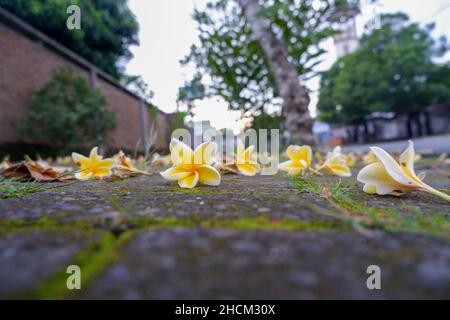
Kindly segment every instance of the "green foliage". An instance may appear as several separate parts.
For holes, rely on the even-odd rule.
[[[272,129],[281,129],[282,126],[284,122],[285,118],[283,115],[272,115],[264,113],[260,113],[262,114],[254,115],[253,118],[251,128],[256,129],[254,130],[265,129],[269,130]]]
[[[333,65],[331,69],[323,74],[321,82],[321,88],[318,105],[319,118],[330,123],[349,123],[363,121],[374,111],[389,112],[394,112],[398,114],[414,114],[431,104],[444,101],[450,99],[450,86],[448,86],[450,66],[433,63],[433,58],[445,52],[446,48],[446,38],[441,38],[438,43],[429,35],[435,26],[429,25],[424,28],[415,23],[410,23],[407,16],[401,13],[383,15],[381,19],[381,28],[363,36],[358,50],[341,58]]]
[[[25,20],[48,35],[115,77],[119,78],[123,72],[116,62],[129,59],[132,55],[128,49],[129,45],[138,45],[138,24],[133,14],[127,6],[127,0],[0,0],[0,6]],[[69,16],[66,12],[68,5],[79,5],[81,10],[81,30],[67,30],[66,21]]]
[[[148,102],[153,98],[154,94],[154,92],[149,88],[148,84],[144,81],[142,77],[137,75],[123,75],[121,81],[121,83],[125,86],[130,90],[135,93],[146,101]]]
[[[263,109],[265,104],[280,105],[279,94],[262,49],[259,44],[253,37],[249,26],[240,8],[235,1],[217,0],[208,3],[204,11],[196,10],[193,15],[194,20],[198,23],[200,45],[192,45],[190,54],[181,61],[184,65],[193,63],[199,74],[192,80],[193,84],[199,82],[198,75],[208,76],[211,80],[204,91],[206,96],[220,96],[226,100],[232,109],[244,110],[252,112]],[[319,1],[307,0],[303,1],[284,0],[261,2],[262,9],[260,13],[271,21],[271,30],[285,41],[290,59],[303,79],[314,76],[314,68],[320,61],[320,57],[324,52],[318,43],[335,33],[327,21],[327,16],[332,8],[331,1]]]
[[[115,115],[107,109],[105,99],[99,90],[91,90],[88,85],[86,79],[79,75],[75,75],[71,69],[63,68],[54,73],[53,79],[33,95],[31,104],[27,110],[26,117],[20,128],[22,134],[44,143],[51,142],[58,145],[62,152],[72,149],[77,146],[81,146],[95,142],[99,145],[106,133],[115,127],[116,122]]]

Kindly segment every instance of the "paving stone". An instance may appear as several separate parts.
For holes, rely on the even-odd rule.
[[[44,282],[57,271],[63,270],[70,264],[71,260],[83,247],[87,242],[86,238],[81,232],[75,231],[63,234],[54,232],[34,231],[6,234],[0,234],[0,299],[23,294],[32,290]]]
[[[201,186],[192,190],[180,189],[176,183],[171,183],[162,179],[159,175],[149,177],[140,177],[111,182],[99,181],[78,182],[61,188],[55,191],[47,191],[29,195],[20,199],[12,199],[0,201],[0,219],[24,219],[31,220],[46,217],[64,221],[81,220],[98,220],[107,217],[113,212],[118,210],[133,211],[138,214],[132,218],[151,216],[162,217],[189,218],[193,217],[208,218],[227,218],[250,217],[265,215],[274,218],[279,218],[321,220],[330,220],[331,218],[319,215],[310,208],[305,200],[306,195],[300,194],[286,178],[269,176],[246,177],[231,175],[224,176],[221,187]]]
[[[359,234],[339,231],[304,232],[270,231],[247,231],[212,229],[161,229],[144,231],[125,247],[121,260],[113,265],[83,293],[83,298],[144,299],[233,299],[237,298],[252,299],[269,299],[366,298],[370,299],[393,298],[405,299],[428,298],[450,298],[450,242],[429,237],[405,234],[391,234],[378,231],[369,239]],[[381,290],[368,290],[366,286],[366,267],[376,264],[381,268]]]

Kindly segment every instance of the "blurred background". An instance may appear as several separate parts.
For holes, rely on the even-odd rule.
[[[404,147],[406,139],[414,138],[417,148],[432,153],[450,152],[450,61],[448,37],[450,30],[450,1],[440,0],[360,0],[290,0],[268,1],[246,0],[171,0],[163,1],[129,0],[0,0],[0,157],[37,153],[64,154],[72,150],[86,149],[96,144],[111,152],[121,149],[129,151],[166,150],[172,129],[181,127],[206,129],[212,127],[237,134],[248,129],[280,129],[283,143],[306,143],[326,147],[341,145],[348,150],[365,150],[366,145],[375,143],[396,151]]]

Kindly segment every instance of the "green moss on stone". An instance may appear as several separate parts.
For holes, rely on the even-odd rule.
[[[118,259],[120,255],[120,250],[126,242],[132,238],[134,232],[128,232],[124,233],[117,239],[112,233],[106,232],[99,241],[91,244],[77,255],[70,264],[79,266],[81,271],[81,290],[87,286],[106,269],[106,267]],[[31,295],[37,299],[58,299],[75,298],[79,290],[69,290],[66,283],[68,276],[65,269],[59,271],[51,278],[36,289]]]

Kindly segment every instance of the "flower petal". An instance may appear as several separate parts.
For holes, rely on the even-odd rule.
[[[178,183],[181,188],[190,188],[190,189],[194,188],[197,184],[199,180],[199,175],[196,171],[192,171],[191,174],[184,178],[180,180],[178,180]]]
[[[193,163],[197,165],[208,165],[212,163],[213,161],[213,157],[217,148],[217,147],[216,143],[209,141],[201,144],[195,149],[194,154],[194,161]]]
[[[221,181],[221,177],[219,172],[213,167],[208,165],[202,165],[196,169],[199,175],[199,180],[204,184],[208,185],[215,186],[219,185]]]
[[[193,162],[193,154],[194,154],[192,150],[189,146],[182,142],[177,139],[173,138],[169,146],[171,153],[171,158],[172,162],[176,165],[183,164],[192,164]]]
[[[288,172],[293,168],[295,168],[300,167],[300,163],[292,161],[293,160],[290,160],[283,162],[278,165],[278,168],[283,171]]]
[[[96,168],[93,172],[93,177],[96,177],[101,178],[109,176],[112,173],[110,169],[108,168]]]
[[[94,147],[90,152],[89,158],[91,162],[91,165],[96,166],[98,162],[102,160],[102,156],[98,155],[98,147]]]
[[[115,159],[107,158],[101,160],[97,163],[96,168],[106,168],[108,169],[113,167],[116,163]]]
[[[256,163],[247,163],[245,164],[236,164],[236,166],[241,174],[248,176],[253,176],[257,174],[260,168],[258,164]]]
[[[380,195],[385,195],[390,193],[395,190],[400,190],[405,189],[403,185],[399,183],[390,176],[381,162],[376,162],[366,166],[358,173],[357,180],[367,185],[371,185],[375,186],[376,193]],[[373,191],[373,187],[367,187],[372,191]],[[367,193],[372,193],[371,191]],[[363,191],[367,192],[366,190]]]
[[[73,152],[72,155],[73,162],[79,167],[84,168],[89,167],[90,165],[90,159],[82,155],[75,152]]]
[[[250,145],[245,151],[244,153],[244,157],[246,162],[252,161],[256,161],[256,153],[254,153],[254,149],[255,147],[254,145]]]
[[[91,178],[93,174],[93,172],[92,171],[86,172],[88,171],[81,171],[76,173],[74,174],[76,175],[74,175],[76,179],[81,180],[87,180]]]
[[[400,156],[399,160],[401,168],[406,174],[409,177],[419,184],[424,180],[416,176],[414,169],[414,165],[415,159],[416,158],[413,143],[410,139],[409,141],[409,145],[408,146]]]
[[[161,176],[167,180],[171,181],[175,181],[186,178],[188,176],[192,173],[192,171],[184,165],[176,165],[162,172],[160,172]]]
[[[303,168],[301,167],[292,167],[288,172],[287,174],[290,176],[296,176],[300,174],[303,170]]]
[[[364,185],[363,190],[365,193],[372,194],[377,194],[377,190],[375,185],[373,184],[367,183],[365,184]]]
[[[389,176],[396,181],[401,184],[408,186],[408,185],[412,186],[413,185],[418,186],[416,182],[412,179],[404,172],[399,164],[395,161],[393,157],[384,150],[378,147],[370,147],[370,150],[374,153],[377,158],[383,165]]]
[[[290,145],[287,149],[287,154],[290,159],[295,161],[304,160],[308,163],[308,166],[311,162],[312,156],[312,151],[311,147],[307,145],[301,146],[294,145]]]
[[[343,159],[339,156],[334,156],[326,161],[324,165],[327,168],[330,173],[343,177],[347,177],[351,176],[351,171]]]

